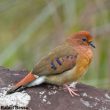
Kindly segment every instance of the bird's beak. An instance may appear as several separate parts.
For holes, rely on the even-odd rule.
[[[18,92],[24,89],[25,87],[26,89],[26,85],[27,85],[31,82],[36,79],[35,75],[30,72],[27,76],[26,76],[19,82],[13,87],[8,91],[7,90],[7,94],[12,94],[10,93]]]
[[[88,44],[94,48],[96,48],[94,44],[92,43],[94,42],[89,42],[90,43]]]

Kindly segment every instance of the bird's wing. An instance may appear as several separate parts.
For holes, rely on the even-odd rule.
[[[76,51],[74,50],[72,46],[68,45],[62,45],[56,48],[50,53],[49,53],[47,57],[45,57],[37,64],[33,70],[33,74],[36,74],[40,76],[43,75],[53,75],[62,73],[74,67],[76,63],[77,55],[78,55]]]

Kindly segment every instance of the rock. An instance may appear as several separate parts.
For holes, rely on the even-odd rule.
[[[31,96],[31,99],[29,103],[28,108],[30,110],[110,110],[110,91],[98,89],[94,87],[87,85],[78,83],[76,86],[77,90],[78,88],[78,94],[79,92],[80,96],[76,96],[72,97],[67,91],[64,91],[62,87],[60,87],[53,85],[45,84],[38,86],[26,89],[25,91]],[[1,67],[0,68],[0,88],[7,87],[8,87],[8,85],[14,84],[17,82],[26,75],[27,71],[14,71]]]

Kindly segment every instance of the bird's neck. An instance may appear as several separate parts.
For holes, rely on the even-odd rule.
[[[69,38],[65,41],[71,45],[76,46],[78,45],[78,43],[77,39],[73,39],[73,37],[71,37]]]

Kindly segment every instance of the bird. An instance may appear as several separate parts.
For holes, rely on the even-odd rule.
[[[8,91],[7,90],[7,94],[11,94],[15,92],[19,92],[19,91],[24,89],[30,87],[42,84],[43,83],[45,83],[57,85],[59,86],[64,85],[72,96],[77,95],[77,96],[80,95],[76,93],[77,90],[73,88],[70,87],[70,84],[79,80],[87,71],[92,61],[94,54],[93,56],[93,51],[92,47],[95,48],[95,46],[93,42],[93,36],[87,31],[80,31],[71,35],[63,42],[58,46],[55,48],[40,60],[34,67],[31,72],[30,72],[22,79],[17,83]]]

